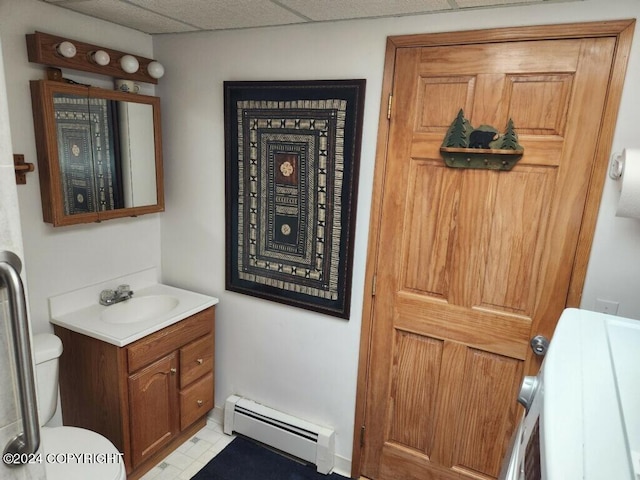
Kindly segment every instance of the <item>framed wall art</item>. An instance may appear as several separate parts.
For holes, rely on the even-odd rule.
[[[365,80],[224,82],[226,173],[226,289],[343,318],[349,318],[359,163],[365,88]]]

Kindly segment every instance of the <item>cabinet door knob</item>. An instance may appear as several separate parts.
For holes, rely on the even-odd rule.
[[[195,361],[200,365],[204,364],[203,363],[203,359],[201,358],[199,358]]]
[[[197,404],[200,408],[203,404],[203,400],[197,400]]]
[[[177,373],[177,368],[170,368],[170,372],[173,376],[174,375]]]

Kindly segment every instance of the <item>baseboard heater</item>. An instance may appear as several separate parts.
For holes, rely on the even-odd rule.
[[[335,432],[331,429],[319,426],[273,409],[236,395],[232,395],[225,401],[224,420],[224,432],[229,435],[235,432],[256,440],[281,451],[309,462],[315,464],[319,473],[327,474],[332,472],[334,465],[335,441]]]

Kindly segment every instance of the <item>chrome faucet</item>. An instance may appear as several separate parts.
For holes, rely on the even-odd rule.
[[[127,284],[123,284],[118,286],[116,290],[108,289],[103,290],[100,294],[100,298],[99,302],[101,305],[108,306],[130,299],[134,293]]]

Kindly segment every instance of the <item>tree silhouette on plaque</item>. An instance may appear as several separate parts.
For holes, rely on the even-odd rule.
[[[511,117],[508,122],[506,127],[505,132],[501,139],[500,149],[509,150],[522,150],[523,148],[518,142],[518,137],[515,131],[513,122]]]
[[[472,128],[468,120],[464,117],[464,113],[462,109],[460,109],[454,121],[449,128],[445,137],[444,146],[454,148],[468,148],[468,136]]]

